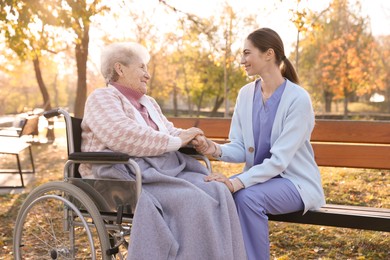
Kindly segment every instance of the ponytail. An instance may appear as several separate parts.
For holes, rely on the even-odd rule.
[[[299,84],[299,78],[297,73],[294,67],[290,61],[284,56],[282,59],[283,63],[281,66],[281,70],[282,76],[286,78],[292,82],[296,84]]]

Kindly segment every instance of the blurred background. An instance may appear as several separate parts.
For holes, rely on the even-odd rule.
[[[122,41],[136,41],[146,46],[151,53],[149,94],[157,99],[167,115],[174,116],[231,116],[238,90],[253,78],[248,78],[239,63],[245,37],[256,28],[269,27],[277,31],[284,41],[286,55],[293,63],[298,71],[302,85],[311,94],[317,117],[325,118],[350,119],[389,120],[390,107],[390,0],[328,0],[324,1],[294,0],[212,0],[79,0],[1,0],[0,8],[0,124],[9,122],[13,115],[24,113],[39,113],[54,107],[64,107],[78,117],[82,117],[86,98],[91,91],[105,85],[100,73],[100,49],[107,43]]]

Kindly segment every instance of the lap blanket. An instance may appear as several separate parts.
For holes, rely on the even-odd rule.
[[[246,257],[241,230],[233,198],[226,186],[218,182],[205,182],[204,177],[208,174],[208,170],[199,162],[193,158],[178,152],[170,152],[160,156],[141,158],[135,158],[141,169],[142,175],[142,192],[134,216],[127,259],[146,260],[170,259],[197,260],[244,260]],[[95,177],[110,178],[133,179],[134,175],[123,165],[106,166],[94,165],[92,169]]]

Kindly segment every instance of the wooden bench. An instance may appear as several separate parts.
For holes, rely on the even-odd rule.
[[[316,161],[319,166],[334,167],[341,167],[390,170],[390,121],[354,121],[332,120],[316,120],[316,125],[311,140],[315,154]],[[269,220],[297,223],[341,227],[390,232],[390,209],[358,206],[338,205],[327,204],[320,209],[315,211],[310,211],[304,215],[300,212],[280,215],[269,215]],[[230,119],[220,118],[168,118],[176,127],[187,128],[194,126],[201,128],[207,137],[219,143],[224,143],[228,141],[228,135],[230,127]]]
[[[23,176],[23,174],[28,173],[35,173],[35,168],[33,156],[31,146],[31,144],[20,138],[26,136],[31,136],[38,135],[38,127],[39,119],[38,115],[29,116],[22,121],[21,127],[12,127],[4,128],[0,129],[0,154],[12,155],[16,157],[16,169],[0,169],[0,173],[18,173],[20,176],[20,180],[21,184],[18,186],[1,186],[0,188],[21,188],[25,187]],[[23,170],[20,158],[20,154],[26,150],[28,150],[31,165],[31,169]]]

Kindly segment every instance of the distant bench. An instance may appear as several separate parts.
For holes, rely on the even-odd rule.
[[[18,173],[20,177],[20,186],[9,186],[1,185],[0,188],[24,188],[25,186],[23,176],[23,174],[28,173],[35,174],[35,168],[31,144],[21,139],[22,136],[35,136],[39,134],[38,128],[39,120],[39,115],[31,115],[22,120],[19,127],[12,127],[0,128],[0,154],[3,154],[15,156],[17,169],[0,169],[0,173]],[[30,158],[31,168],[23,171],[20,157],[20,153],[28,149],[29,156]]]
[[[354,121],[332,120],[316,120],[316,125],[311,140],[315,154],[316,161],[319,166],[334,167],[341,167],[390,170],[390,121]],[[270,220],[296,223],[351,228],[369,230],[390,232],[390,209],[358,206],[340,205],[327,204],[320,209],[315,211],[309,211],[303,216],[301,212],[279,215],[269,215]],[[187,128],[194,126],[201,128],[207,137],[219,143],[224,143],[228,141],[228,136],[231,120],[223,118],[168,118],[176,127]]]

